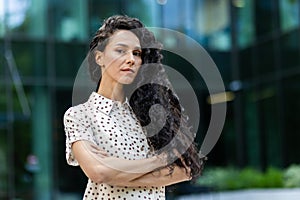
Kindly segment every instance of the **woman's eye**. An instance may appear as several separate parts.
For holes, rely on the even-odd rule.
[[[133,54],[135,56],[141,57],[141,53],[142,55],[141,51],[134,51]]]
[[[117,49],[116,52],[121,53],[126,53],[126,51],[122,49]]]

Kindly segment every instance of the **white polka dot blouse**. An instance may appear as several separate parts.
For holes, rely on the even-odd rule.
[[[66,157],[68,165],[78,166],[78,163],[74,157],[71,148],[72,145],[75,141],[84,140],[90,141],[104,150],[111,156],[128,159],[131,160],[145,158],[150,150],[145,135],[141,126],[134,114],[127,100],[123,103],[106,98],[95,92],[93,92],[85,103],[69,108],[64,115],[64,122],[66,138]],[[165,200],[165,187],[139,187],[135,188],[129,187],[121,187],[113,186],[103,183],[99,184],[89,180],[88,181],[83,199],[90,200],[136,200],[140,199],[147,200]]]

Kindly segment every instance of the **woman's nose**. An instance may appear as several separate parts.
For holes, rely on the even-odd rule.
[[[132,52],[128,52],[127,58],[125,59],[127,59],[126,62],[128,64],[134,65],[135,63],[135,61],[134,56]]]

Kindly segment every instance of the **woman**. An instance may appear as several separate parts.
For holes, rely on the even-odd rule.
[[[160,63],[162,57],[160,53],[160,45],[155,39],[152,33],[146,29],[142,23],[137,19],[124,16],[112,16],[106,20],[96,33],[90,45],[90,50],[88,56],[89,68],[92,79],[98,82],[96,92],[92,93],[87,102],[70,108],[65,114],[64,121],[66,136],[66,150],[67,162],[71,165],[79,165],[89,179],[83,199],[160,199],[165,199],[165,186],[180,182],[187,181],[199,175],[202,170],[203,159],[199,159],[197,152],[188,134],[181,134],[185,131],[190,133],[188,127],[182,126],[186,121],[181,112],[181,108],[175,96],[170,90],[171,86]],[[155,102],[163,104],[170,112],[164,127],[158,134],[147,137],[145,126],[150,123],[149,115],[144,115]],[[171,152],[160,151],[166,144],[170,144]],[[183,153],[178,146],[185,147],[187,142],[188,146]],[[132,92],[137,86],[143,86]],[[127,98],[131,94],[130,103]]]

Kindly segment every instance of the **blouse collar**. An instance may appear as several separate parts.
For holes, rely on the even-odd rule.
[[[120,107],[123,105],[127,105],[129,106],[128,98],[126,97],[125,101],[122,103],[123,102],[113,100],[103,96],[95,92],[93,92],[90,96],[88,101],[94,106],[96,107],[96,109],[107,115],[109,115],[114,106]]]

